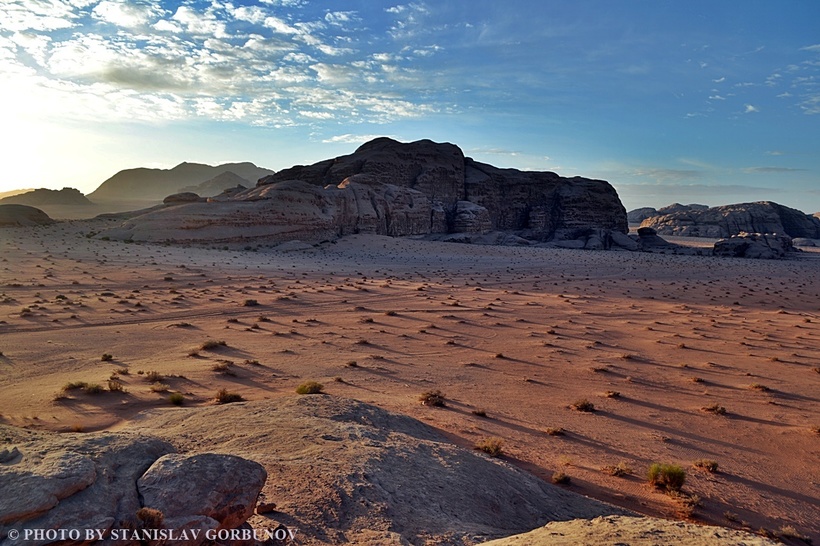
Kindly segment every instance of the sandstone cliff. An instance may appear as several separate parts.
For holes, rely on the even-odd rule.
[[[104,234],[110,238],[180,242],[246,242],[275,243],[296,239],[313,243],[355,233],[365,233],[395,236],[502,231],[537,241],[597,238],[605,248],[611,244],[610,232],[627,233],[626,213],[615,191],[607,182],[582,178],[564,178],[550,172],[528,172],[498,168],[466,158],[456,145],[425,140],[407,144],[382,137],[361,146],[352,154],[306,166],[296,166],[260,179],[256,187],[204,203],[192,203],[148,213]]]
[[[715,238],[725,238],[742,232],[784,234],[791,237],[820,238],[820,220],[794,209],[769,201],[745,203],[722,206],[701,210],[694,209],[648,218],[642,222],[641,227],[653,227],[658,234]]]
[[[93,205],[80,191],[74,188],[64,188],[61,190],[54,190],[43,188],[7,197],[0,199],[0,204],[16,204],[32,206],[36,207],[50,205],[86,206]]]

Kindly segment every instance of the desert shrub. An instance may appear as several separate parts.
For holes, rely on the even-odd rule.
[[[595,408],[594,404],[586,399],[580,399],[572,403],[571,408],[577,411],[584,412],[594,412]]]
[[[259,302],[255,299],[247,299],[243,301],[243,306],[248,307],[258,306]]]
[[[212,364],[212,371],[226,375],[235,376],[236,374],[231,368],[232,362],[228,361],[220,361]]]
[[[480,441],[473,448],[494,457],[500,457],[503,452],[503,440],[495,437],[491,437]]]
[[[67,391],[80,389],[84,389],[88,386],[87,382],[78,381],[74,382],[70,382],[64,385],[62,389],[63,391]]]
[[[682,467],[677,465],[658,463],[654,463],[648,468],[647,477],[650,485],[670,491],[680,491],[684,484],[686,476],[685,472]]]
[[[98,384],[89,384],[85,386],[84,391],[85,392],[89,394],[99,394],[103,392],[104,392],[104,390],[102,386]]]
[[[136,512],[137,517],[140,521],[144,529],[158,529],[162,528],[164,521],[164,514],[159,510],[151,508],[143,507]]]
[[[471,413],[476,416],[484,418],[487,418],[487,414],[485,410],[481,409],[473,409]]]
[[[155,371],[150,371],[144,374],[144,379],[151,383],[156,383],[160,382],[164,379],[163,375]]]
[[[240,394],[227,391],[227,389],[223,388],[217,392],[215,399],[217,403],[222,404],[237,402],[243,401],[244,399]]]
[[[621,395],[619,391],[615,391],[609,390],[604,393],[605,397],[610,398],[620,398]]]
[[[108,390],[112,392],[125,392],[124,388],[123,383],[115,379],[108,379]]]
[[[220,348],[221,347],[226,347],[227,343],[224,341],[211,340],[207,340],[200,345],[200,350],[212,351]]]
[[[565,434],[565,432],[563,428],[559,427],[549,427],[545,429],[546,433],[551,436],[561,436]]]
[[[693,466],[700,469],[705,470],[712,473],[718,471],[718,464],[716,461],[707,459],[700,459],[693,462]]]
[[[763,392],[768,392],[771,390],[768,386],[757,383],[753,383],[748,387],[753,390],[757,390]]]
[[[179,406],[183,405],[185,400],[184,395],[181,393],[172,393],[169,397],[168,399],[170,403],[174,405]]]
[[[324,385],[315,381],[309,381],[302,384],[297,387],[296,392],[303,395],[310,394],[319,394],[323,392]]]
[[[724,407],[716,403],[702,408],[703,411],[717,415],[725,415],[727,411]]]
[[[552,482],[556,484],[565,484],[563,485],[570,484],[571,480],[570,476],[565,473],[561,471],[556,471],[552,476]]]
[[[619,477],[631,474],[632,472],[632,468],[624,460],[615,465],[604,466],[601,470],[606,473],[613,476]]]
[[[428,391],[420,395],[419,399],[422,404],[423,405],[435,407],[445,407],[445,397],[440,390],[436,390],[432,391]]]
[[[170,388],[171,387],[167,384],[163,383],[153,383],[150,387],[150,391],[157,393],[162,393],[167,392]]]
[[[104,353],[101,357],[101,361],[105,362],[109,362],[113,360],[113,355],[112,355],[108,353]]]

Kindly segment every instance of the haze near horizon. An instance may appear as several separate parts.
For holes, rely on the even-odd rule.
[[[768,199],[811,213],[820,209],[820,30],[820,5],[809,2],[688,3],[534,2],[307,2],[300,0],[264,0],[253,2],[134,0],[7,0],[0,11],[0,114],[6,122],[0,191],[29,187],[75,187],[88,194],[119,170],[140,167],[170,168],[184,161],[210,164],[247,161],[276,170],[348,153],[376,135],[407,141],[425,138],[458,144],[468,156],[494,165],[606,179],[616,188],[627,209],[681,202],[713,205]]]

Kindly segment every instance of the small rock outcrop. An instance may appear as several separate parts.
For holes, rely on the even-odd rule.
[[[192,192],[181,192],[164,197],[163,204],[168,205],[175,205],[189,203],[202,202],[206,200],[197,194]]]
[[[180,243],[221,242],[277,244],[294,238],[312,244],[356,233],[396,236],[457,233],[482,235],[496,230],[534,241],[566,240],[602,238],[601,246],[594,242],[588,248],[607,246],[608,232],[627,233],[626,213],[614,189],[607,182],[582,178],[564,178],[552,172],[528,172],[493,167],[465,157],[456,145],[425,140],[405,144],[384,137],[363,145],[352,154],[306,166],[296,166],[260,179],[255,188],[210,198],[207,203],[193,203],[167,211],[154,211],[101,235],[114,239],[167,241]]]
[[[24,205],[10,204],[2,204],[0,207],[0,227],[7,226],[11,226],[15,227],[20,226],[30,226],[47,225],[55,222],[43,211],[34,207]]]
[[[650,207],[644,207],[636,209],[627,212],[627,219],[629,224],[639,224],[649,217],[656,216],[658,213],[657,209]]]
[[[779,259],[785,257],[787,253],[795,251],[790,237],[783,235],[752,233],[741,232],[737,235],[717,241],[714,246],[713,255],[723,257],[735,257],[757,259]]]
[[[768,201],[720,206],[702,210],[690,210],[652,217],[644,220],[641,227],[651,227],[661,235],[670,235],[715,238],[724,238],[744,232],[749,233],[771,233],[784,234],[791,237],[820,238],[820,219],[805,214],[800,211]]]
[[[44,206],[62,205],[71,206],[87,206],[94,205],[78,189],[66,187],[60,190],[55,190],[43,188],[20,194],[0,199],[0,204],[13,204],[26,205],[35,207]]]

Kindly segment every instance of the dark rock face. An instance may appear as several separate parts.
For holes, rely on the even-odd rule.
[[[660,235],[669,235],[723,238],[742,233],[771,233],[784,234],[791,237],[820,238],[820,220],[794,209],[768,201],[721,206],[703,210],[692,210],[648,218],[641,225],[654,228]]]
[[[9,204],[4,204],[0,206],[0,226],[33,226],[50,224],[55,222],[46,213],[39,209],[25,205]]]
[[[628,212],[627,215],[628,223],[633,224],[639,224],[649,217],[655,216],[659,213],[655,208],[649,207],[641,207],[643,208],[634,209]]]
[[[756,259],[779,259],[785,257],[787,253],[795,251],[790,237],[783,235],[752,233],[740,233],[729,238],[720,240],[715,243],[713,251],[714,256],[747,258]]]
[[[204,201],[205,200],[195,193],[191,192],[180,192],[182,193],[173,194],[168,196],[163,200],[163,204],[168,205],[172,205]]]
[[[673,204],[663,207],[657,210],[657,215],[663,215],[676,213],[681,212],[704,211],[709,209],[708,205],[694,204],[690,204],[686,205],[678,203],[673,203]]]
[[[483,234],[493,231],[511,232],[530,240],[600,240],[600,244],[593,241],[584,248],[609,247],[609,232],[627,233],[626,213],[614,189],[607,182],[582,178],[563,178],[552,172],[524,172],[512,169],[500,169],[465,158],[458,146],[426,140],[405,144],[381,137],[360,147],[355,153],[307,166],[297,166],[260,179],[256,187],[209,198],[207,203],[192,203],[135,217],[121,227],[104,232],[104,236],[116,239],[169,241],[183,243],[205,242],[242,243],[261,241],[268,244],[295,240],[313,243],[357,233],[396,236],[456,233]]]

